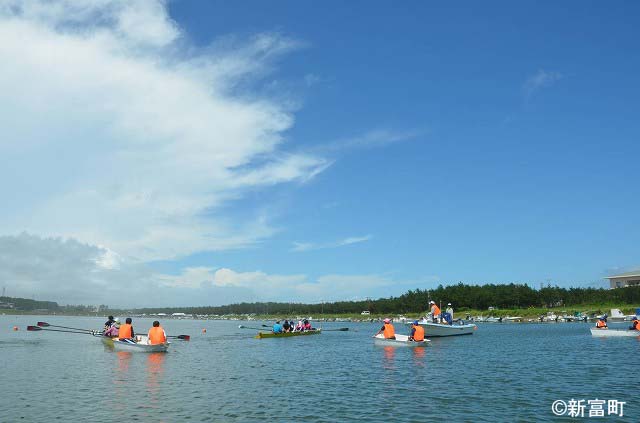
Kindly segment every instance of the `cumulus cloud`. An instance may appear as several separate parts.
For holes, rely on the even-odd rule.
[[[364,242],[371,240],[374,237],[371,235],[364,235],[366,236],[354,237],[350,237],[339,240],[335,242],[319,244],[318,243],[300,242],[294,242],[291,251],[296,252],[300,252],[323,249],[336,248]]]
[[[274,230],[264,218],[231,223],[215,214],[227,202],[241,197],[246,190],[295,181],[304,183],[330,164],[319,156],[284,152],[282,132],[293,126],[294,118],[284,105],[238,91],[249,80],[264,77],[272,61],[302,45],[277,34],[260,34],[246,41],[217,42],[202,50],[190,45],[177,24],[168,16],[165,1],[102,0],[87,2],[70,0],[32,1],[4,0],[0,5],[0,87],[4,99],[0,107],[0,153],[8,166],[0,167],[0,186],[5,206],[0,213],[0,234],[24,230],[45,236],[72,238],[110,250],[112,266],[124,258],[143,260],[173,258],[199,251],[245,247],[273,234]]]
[[[525,95],[525,98],[528,99],[532,96],[538,91],[544,88],[552,86],[556,82],[563,78],[563,76],[561,73],[553,71],[547,71],[540,69],[537,73],[528,77],[523,86],[523,90]]]

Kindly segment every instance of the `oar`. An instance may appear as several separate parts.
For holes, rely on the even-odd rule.
[[[182,340],[189,341],[190,339],[190,335],[179,335],[175,336],[167,336],[167,338],[181,339]]]
[[[261,331],[265,331],[265,329],[259,328],[249,327],[241,325],[239,325],[239,328],[242,329],[248,329]]]
[[[36,326],[28,326],[26,331],[43,331],[41,330],[47,331],[66,332],[66,333],[87,334],[92,334],[91,332],[73,331],[69,330],[51,329],[44,329],[40,327]]]
[[[93,330],[84,329],[78,328],[69,327],[54,325],[52,325],[46,322],[37,322],[37,326],[40,327],[54,327],[68,329],[76,330],[78,331],[93,332]]]
[[[342,327],[344,328],[330,329],[322,329],[323,333],[325,331],[347,331],[350,329],[347,327]]]

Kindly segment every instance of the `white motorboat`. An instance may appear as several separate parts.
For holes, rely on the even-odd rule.
[[[476,324],[468,324],[464,323],[451,325],[445,324],[433,323],[430,321],[422,319],[417,323],[425,329],[425,336],[432,337],[459,336],[457,335],[472,335],[477,328]]]
[[[598,328],[590,328],[591,333],[593,337],[640,337],[640,331],[636,330],[611,329],[607,328],[602,329]]]
[[[423,341],[414,341],[407,339],[410,337],[407,335],[402,335],[396,334],[394,339],[386,339],[383,334],[379,334],[374,337],[374,344],[381,346],[402,346],[411,347],[426,346],[430,342],[427,338]]]

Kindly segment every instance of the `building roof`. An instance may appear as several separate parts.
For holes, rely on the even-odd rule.
[[[634,271],[628,272],[617,275],[610,276],[604,277],[607,279],[612,279],[630,277],[640,277],[640,270],[636,270]]]

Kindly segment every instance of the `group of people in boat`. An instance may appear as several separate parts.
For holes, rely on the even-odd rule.
[[[453,323],[453,317],[454,311],[451,303],[447,303],[447,307],[444,313],[442,313],[440,307],[433,301],[429,302],[430,315],[433,323],[445,324],[452,325]]]
[[[425,336],[424,328],[420,326],[418,320],[412,322],[410,334],[408,340],[418,342],[424,342]],[[385,339],[396,339],[395,334],[395,329],[390,318],[385,318],[383,322],[383,326],[381,328],[374,336],[376,336],[382,333]]]
[[[274,333],[278,333],[299,332],[303,331],[314,330],[314,329],[308,319],[300,320],[296,323],[292,320],[290,321],[285,319],[282,325],[279,320],[274,324],[272,329]]]
[[[130,317],[126,318],[125,323],[121,325],[118,318],[113,319],[113,316],[108,316],[108,320],[105,323],[102,335],[107,337],[116,338],[121,341],[136,343],[136,337],[134,329],[132,325],[132,320]],[[167,342],[167,338],[166,333],[160,325],[159,321],[155,320],[147,334],[150,346],[151,345],[163,344]]]
[[[605,315],[599,318],[596,322],[596,328],[601,329],[606,329],[608,328],[607,321],[607,316],[605,313]],[[628,327],[629,330],[633,330],[640,331],[640,321],[638,317],[639,316],[635,316],[632,321],[631,326]]]

